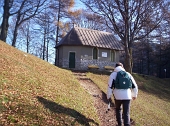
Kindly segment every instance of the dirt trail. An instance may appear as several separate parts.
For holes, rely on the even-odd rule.
[[[93,96],[94,104],[95,107],[97,111],[99,118],[101,122],[101,126],[116,126],[116,123],[115,110],[112,103],[111,107],[112,106],[110,110],[106,114],[108,103],[106,96],[106,94],[100,90],[96,84],[94,83],[93,82],[93,81],[88,78],[87,77],[85,73],[79,72],[73,72],[73,73],[79,81],[82,86],[84,87],[87,92]]]

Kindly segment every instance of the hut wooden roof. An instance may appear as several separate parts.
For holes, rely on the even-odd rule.
[[[64,45],[77,46],[90,46],[94,47],[105,48],[119,50],[123,50],[123,47],[121,43],[115,37],[112,33],[111,33],[95,30],[85,28],[75,27],[73,28],[72,28],[70,32],[57,44],[57,47]]]

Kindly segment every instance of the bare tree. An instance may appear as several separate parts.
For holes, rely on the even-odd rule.
[[[31,30],[31,25],[30,21],[26,21],[28,22],[23,23],[20,28],[20,32],[22,36],[23,39],[27,39],[25,40],[26,42],[26,52],[29,53],[30,44],[31,38],[31,32],[30,28]]]
[[[53,11],[57,13],[56,22],[57,29],[56,32],[56,45],[57,45],[59,41],[59,37],[63,35],[58,35],[60,34],[60,30],[61,20],[64,19],[70,18],[71,16],[75,16],[79,14],[79,10],[73,11],[70,9],[74,7],[75,1],[73,0],[58,0],[56,4],[56,1],[51,1],[51,3],[50,7]],[[56,50],[55,65],[57,65],[57,48]]]
[[[17,32],[18,29],[21,24],[26,21],[32,18],[42,10],[39,10],[41,6],[42,8],[43,4],[44,6],[45,0],[34,0],[36,1],[28,0],[23,0],[22,3],[18,3],[19,8],[17,12],[16,19],[15,27],[13,35],[12,46],[16,47],[14,46],[16,46]]]
[[[0,40],[4,41],[5,42],[6,42],[7,34],[9,25],[8,21],[11,14],[12,15],[11,13],[10,15],[10,8],[12,7],[13,1],[14,0],[4,0],[4,4],[3,9],[4,10],[2,24],[1,25]]]
[[[161,0],[157,1],[153,0],[81,0],[88,8],[97,14],[101,15],[102,16],[106,19],[106,25],[113,31],[118,35],[121,40],[123,45],[124,45],[125,55],[125,61],[124,59],[125,68],[128,72],[132,73],[133,62],[132,59],[132,47],[134,42],[143,38],[150,34],[155,28],[157,28],[162,20],[162,18],[164,15],[164,13],[162,13],[162,7],[167,8],[166,3],[168,1]]]
[[[102,30],[100,31],[105,30],[107,29],[107,28],[105,24],[104,25],[105,21],[104,18],[101,16],[94,13],[90,11],[84,10],[82,10],[81,14],[76,17],[72,17],[71,20],[70,24],[74,24],[74,25],[79,27],[88,28],[96,30]]]
[[[48,62],[48,53],[49,49],[48,51],[49,42],[52,38],[53,40],[52,36],[55,30],[55,25],[53,24],[54,20],[53,17],[50,12],[50,8],[49,10],[47,6],[44,11],[40,14],[37,17],[36,15],[36,19],[33,21],[38,25],[37,28],[39,29],[37,29],[41,34],[41,35],[43,38],[43,60],[45,60],[45,57]]]

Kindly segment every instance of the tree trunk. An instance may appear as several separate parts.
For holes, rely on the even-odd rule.
[[[27,44],[27,53],[29,53],[29,33],[27,33],[27,40],[26,38]]]
[[[49,43],[49,39],[47,39],[47,46],[46,49],[47,47],[46,55],[46,59],[48,63],[48,53]]]
[[[4,41],[5,42],[6,42],[7,34],[9,25],[8,22],[10,14],[9,11],[10,9],[9,4],[10,0],[4,0],[4,8],[3,6],[4,10],[3,19],[1,26],[0,40]]]
[[[12,45],[14,47],[16,47],[16,43],[17,35],[18,34],[17,31],[19,26],[20,14],[18,14],[16,23],[13,36]]]
[[[130,53],[129,49],[125,47],[125,51],[126,55],[125,53],[126,57],[125,55],[124,66],[125,70],[129,72],[130,73],[132,73],[132,55]]]
[[[27,49],[27,53],[29,53],[29,49],[30,37],[30,30],[29,32],[30,23],[26,23],[28,24],[25,26],[27,26],[26,33],[26,41]]]
[[[45,29],[44,33],[44,37],[43,50],[43,60],[45,60],[45,56],[46,44],[46,29]]]
[[[126,52],[125,61],[125,70],[129,72],[130,73],[132,73],[132,61],[133,63],[132,58],[132,51],[130,45],[131,47],[130,42],[131,44],[129,33],[130,35],[129,28],[130,28],[129,23],[129,5],[128,0],[126,0],[124,1],[125,9],[125,13],[124,11],[125,15],[125,21],[124,19],[125,23],[125,37],[124,35],[125,41],[124,40],[125,50],[125,54]]]
[[[16,47],[16,43],[17,35],[17,31],[18,27],[16,25],[14,32],[14,34],[12,44],[13,47]]]
[[[58,14],[58,18],[57,22],[58,20],[57,25],[56,38],[56,47],[58,43],[59,30],[59,26],[60,16],[60,11],[61,7],[60,9],[61,5],[61,0],[59,0],[59,7]],[[56,67],[58,63],[57,54],[58,56],[57,52],[58,54],[57,48],[55,48],[56,52],[55,50],[55,65]]]
[[[13,47],[16,47],[16,43],[17,35],[18,34],[17,31],[18,31],[19,23],[21,17],[20,12],[19,12],[17,16],[17,20],[15,26],[13,37],[12,44]]]

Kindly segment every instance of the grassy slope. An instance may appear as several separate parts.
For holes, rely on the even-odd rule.
[[[60,125],[58,126],[67,125],[97,125],[99,122],[96,112],[92,105],[93,103],[91,98],[89,94],[84,91],[78,83],[78,82],[75,78],[70,71],[61,69],[42,60],[36,57],[26,53],[20,51],[0,41],[0,125]]]
[[[135,120],[137,126],[169,126],[170,124],[169,113],[170,115],[170,79],[160,79],[155,77],[147,76],[144,77],[136,74],[133,75],[139,87],[139,91],[138,98],[134,101],[132,101],[131,110],[131,117],[134,121]],[[106,93],[108,78],[110,76],[106,75],[103,75],[88,73],[88,77],[90,78],[99,86],[101,90]]]

